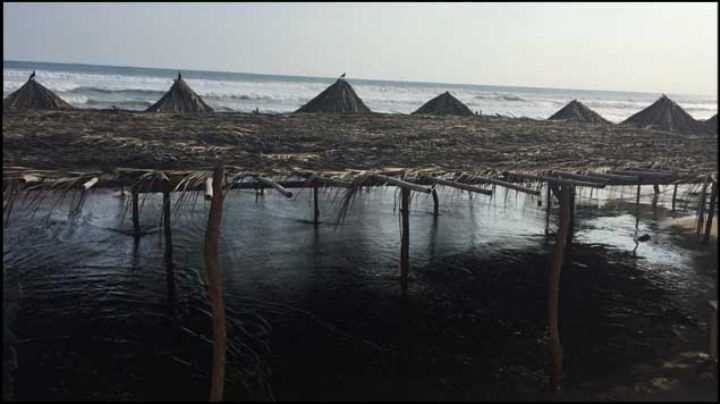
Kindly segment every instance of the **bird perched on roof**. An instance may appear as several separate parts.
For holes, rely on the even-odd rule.
[[[29,78],[31,80],[33,80],[36,75],[36,73],[34,69],[33,71]]]
[[[339,77],[341,78],[345,78],[346,77],[346,73],[345,72]]]

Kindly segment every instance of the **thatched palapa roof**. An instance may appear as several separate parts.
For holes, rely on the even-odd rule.
[[[548,118],[550,120],[563,120],[579,122],[598,123],[611,123],[582,103],[575,99],[569,103],[564,107]]]
[[[412,114],[452,115],[460,115],[464,116],[473,115],[473,112],[463,103],[446,91],[446,92],[434,98],[427,102]]]
[[[716,113],[714,116],[704,121],[705,125],[709,128],[711,132],[716,133],[717,133],[718,129],[718,116]]]
[[[650,127],[671,132],[682,134],[704,134],[708,133],[707,127],[703,123],[696,120],[677,104],[666,96],[662,95],[658,100],[648,107],[626,119],[621,123],[641,127]]]
[[[168,92],[158,101],[147,109],[148,112],[163,112],[186,113],[196,113],[213,112],[213,108],[207,105],[192,89],[182,78],[179,74],[178,77]]]
[[[363,102],[361,98],[356,93],[352,87],[344,78],[341,78],[295,112],[300,113],[306,112],[335,113],[370,113],[371,111]]]
[[[3,109],[28,110],[58,110],[73,109],[73,106],[65,101],[31,77],[24,85],[4,99],[3,104]]]

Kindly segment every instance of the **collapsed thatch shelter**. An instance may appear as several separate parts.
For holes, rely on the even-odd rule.
[[[563,120],[579,122],[596,123],[611,123],[582,103],[575,99],[547,119],[552,120]]]
[[[714,116],[710,118],[705,121],[704,122],[707,128],[709,128],[712,133],[717,133],[718,129],[718,116],[716,113]]]
[[[434,98],[427,102],[412,114],[452,115],[459,115],[464,116],[473,115],[473,112],[463,103],[446,91],[446,92]]]
[[[638,127],[647,127],[649,126],[653,128],[681,134],[704,134],[708,133],[708,129],[703,123],[696,120],[684,110],[680,106],[663,94],[658,100],[648,107],[626,119],[621,123]]]
[[[148,108],[146,112],[163,112],[186,113],[198,113],[213,112],[214,110],[203,101],[182,78],[179,74],[173,85],[167,93],[159,100]]]
[[[296,111],[296,113],[310,112],[333,113],[370,113],[371,111],[357,94],[349,83],[344,78],[340,78],[333,84]]]
[[[73,109],[73,106],[65,101],[48,89],[39,83],[32,76],[24,85],[4,99],[3,104],[3,109],[26,110],[60,110]]]

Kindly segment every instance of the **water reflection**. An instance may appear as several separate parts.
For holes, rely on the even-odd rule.
[[[546,242],[555,230],[557,206],[537,206],[538,198],[497,187],[492,198],[439,188],[440,216],[434,217],[432,199],[421,194],[412,199],[410,214],[410,282],[407,296],[399,288],[400,226],[395,188],[376,188],[360,195],[345,223],[335,226],[339,206],[328,192],[320,192],[321,224],[313,224],[312,192],[301,192],[289,200],[270,191],[261,198],[253,191],[232,190],[226,198],[219,251],[227,307],[236,313],[251,310],[270,324],[272,353],[257,356],[273,365],[271,383],[277,399],[407,398],[480,399],[507,398],[514,391],[541,385],[546,362],[544,337],[546,277],[552,243]],[[169,323],[165,311],[169,286],[158,224],[162,205],[160,194],[142,198],[141,223],[145,235],[159,233],[157,238],[132,236],[132,225],[121,198],[101,190],[88,195],[76,218],[68,219],[66,205],[39,217],[25,217],[21,208],[4,230],[5,278],[20,282],[28,293],[13,327],[21,340],[51,335],[71,338],[71,346],[24,344],[21,357],[18,397],[78,397],[83,383],[58,388],[57,380],[81,380],[93,365],[85,362],[72,374],[63,363],[89,353],[109,362],[130,354],[129,367],[139,380],[105,367],[103,371],[117,380],[98,385],[98,391],[155,391],[157,397],[166,397],[154,383],[159,378],[137,370],[143,367],[174,374],[177,394],[187,399],[196,388],[205,399],[206,364],[196,339],[183,338],[177,321],[190,331],[208,338],[207,317],[193,318],[188,314],[205,305],[203,243],[208,210],[203,198],[172,213],[176,318]],[[660,348],[669,346],[666,330],[692,309],[685,308],[714,293],[699,263],[706,253],[678,242],[678,235],[664,225],[671,203],[665,194],[643,197],[641,206],[635,204],[633,189],[579,191],[574,248],[561,282],[561,329],[570,380],[584,384],[598,376],[582,364],[592,360],[600,371],[622,372],[624,345],[638,348],[631,358],[652,357],[656,349],[630,333],[642,330]],[[138,342],[140,348],[111,348],[93,341],[111,338]],[[49,368],[38,376],[47,383],[38,389],[35,374],[43,360]],[[651,241],[637,245],[638,234],[651,234]],[[136,399],[156,396],[133,393]],[[152,359],[140,360],[138,351]],[[83,348],[83,341],[97,348]]]

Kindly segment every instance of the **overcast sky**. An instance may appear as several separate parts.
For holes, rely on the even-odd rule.
[[[192,3],[89,4],[85,3],[4,3],[4,60],[40,61],[332,77],[348,71],[348,77],[452,83],[529,86],[717,95],[718,68],[718,3],[569,4],[565,3],[442,3],[436,4],[388,3]]]

